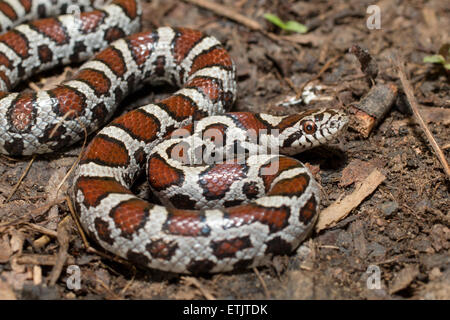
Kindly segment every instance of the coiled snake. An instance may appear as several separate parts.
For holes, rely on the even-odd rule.
[[[92,11],[38,20],[17,26],[0,36],[0,152],[15,156],[52,152],[82,139],[84,135],[83,126],[91,133],[107,122],[122,99],[145,82],[153,83],[168,82],[182,88],[169,97],[157,103],[145,105],[115,119],[97,133],[85,151],[75,173],[72,197],[82,225],[89,235],[107,250],[141,265],[162,270],[182,273],[219,272],[260,265],[273,255],[290,253],[310,232],[316,220],[319,206],[319,188],[311,173],[297,160],[288,156],[323,143],[335,137],[347,123],[347,116],[340,110],[315,110],[289,116],[276,116],[244,112],[228,113],[236,98],[235,66],[228,53],[215,38],[190,29],[162,27],[153,32],[140,32],[141,6],[137,0],[116,0],[99,9],[93,10],[89,1],[73,1]],[[25,19],[50,14],[55,10],[67,11],[72,1],[57,1],[52,7],[44,0],[11,0],[0,4],[0,27],[5,31]],[[71,79],[47,91],[15,93],[11,90],[17,83],[35,73],[57,65],[84,60],[92,56]],[[164,205],[153,204],[139,198],[129,190],[142,170],[147,170],[151,188]]]

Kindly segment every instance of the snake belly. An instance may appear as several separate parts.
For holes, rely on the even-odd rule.
[[[77,31],[69,32],[67,27],[74,24],[73,16],[45,19],[18,26],[0,37],[0,82],[3,90],[0,94],[0,151],[5,154],[18,155],[52,152],[80,140],[84,134],[83,127],[92,132],[105,123],[123,98],[144,83],[155,84],[167,82],[181,88],[173,94],[158,102],[142,106],[115,119],[97,133],[84,152],[74,175],[72,198],[81,223],[86,232],[106,250],[142,266],[178,273],[212,273],[229,271],[262,265],[273,256],[292,252],[311,231],[317,218],[320,198],[318,185],[311,173],[301,162],[288,156],[331,140],[346,126],[347,118],[343,111],[327,109],[314,110],[283,117],[245,112],[227,113],[236,99],[236,77],[234,64],[228,53],[216,39],[191,29],[163,27],[151,32],[139,32],[141,9],[138,1],[117,0],[102,8],[83,14]],[[58,64],[85,59],[94,51],[105,47],[107,43],[111,44],[87,61],[72,78],[53,89],[34,93],[8,93],[15,84],[34,73]],[[138,197],[129,190],[142,171],[147,171],[150,186],[163,204],[153,204]],[[29,2],[18,0],[22,5]]]

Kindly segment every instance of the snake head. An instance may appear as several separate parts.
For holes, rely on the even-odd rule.
[[[283,130],[281,130],[280,137],[281,141],[280,146],[284,154],[295,154],[307,149],[324,144],[338,136],[348,124],[348,117],[343,110],[333,109],[318,109],[316,110],[309,110],[302,113],[289,116],[281,122],[291,123],[291,125]]]

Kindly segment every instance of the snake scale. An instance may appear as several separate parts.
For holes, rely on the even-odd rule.
[[[90,134],[108,122],[121,100],[144,84],[170,83],[181,88],[166,99],[140,107],[114,119],[96,134],[84,152],[74,174],[72,198],[81,223],[88,235],[108,251],[142,266],[179,273],[211,273],[229,271],[261,265],[273,256],[292,252],[310,232],[317,218],[320,198],[318,184],[309,171],[301,162],[289,156],[331,140],[346,126],[347,118],[343,111],[330,109],[311,110],[288,116],[278,116],[245,112],[228,112],[236,98],[236,77],[234,64],[229,54],[217,40],[198,31],[182,28],[161,27],[152,32],[140,32],[142,8],[138,0],[115,0],[97,9],[93,8],[91,1],[45,0],[0,0],[0,27],[3,33],[0,37],[0,150],[3,154],[17,156],[55,152],[84,138],[84,127]],[[63,64],[87,60],[73,76],[50,90],[13,92],[12,88],[32,74]],[[162,204],[149,203],[133,194],[130,189],[142,171],[147,171],[150,187]],[[86,12],[39,19],[44,16],[68,12],[75,5]]]

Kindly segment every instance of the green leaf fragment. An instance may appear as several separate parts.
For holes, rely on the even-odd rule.
[[[275,15],[268,13],[266,15],[265,13],[263,17],[269,21],[270,22],[279,27],[283,29],[285,28],[285,24],[280,18]]]
[[[309,30],[306,26],[295,21],[289,21],[285,23],[280,18],[273,14],[267,13],[263,15],[263,17],[270,22],[280,28],[287,31],[291,31],[299,33],[305,33]]]
[[[305,33],[309,30],[308,29],[306,26],[295,21],[288,21],[285,25],[285,30],[293,31],[299,33]]]
[[[443,56],[439,54],[435,55],[426,56],[423,58],[423,62],[428,63],[435,63],[444,64],[445,62],[445,60]]]

